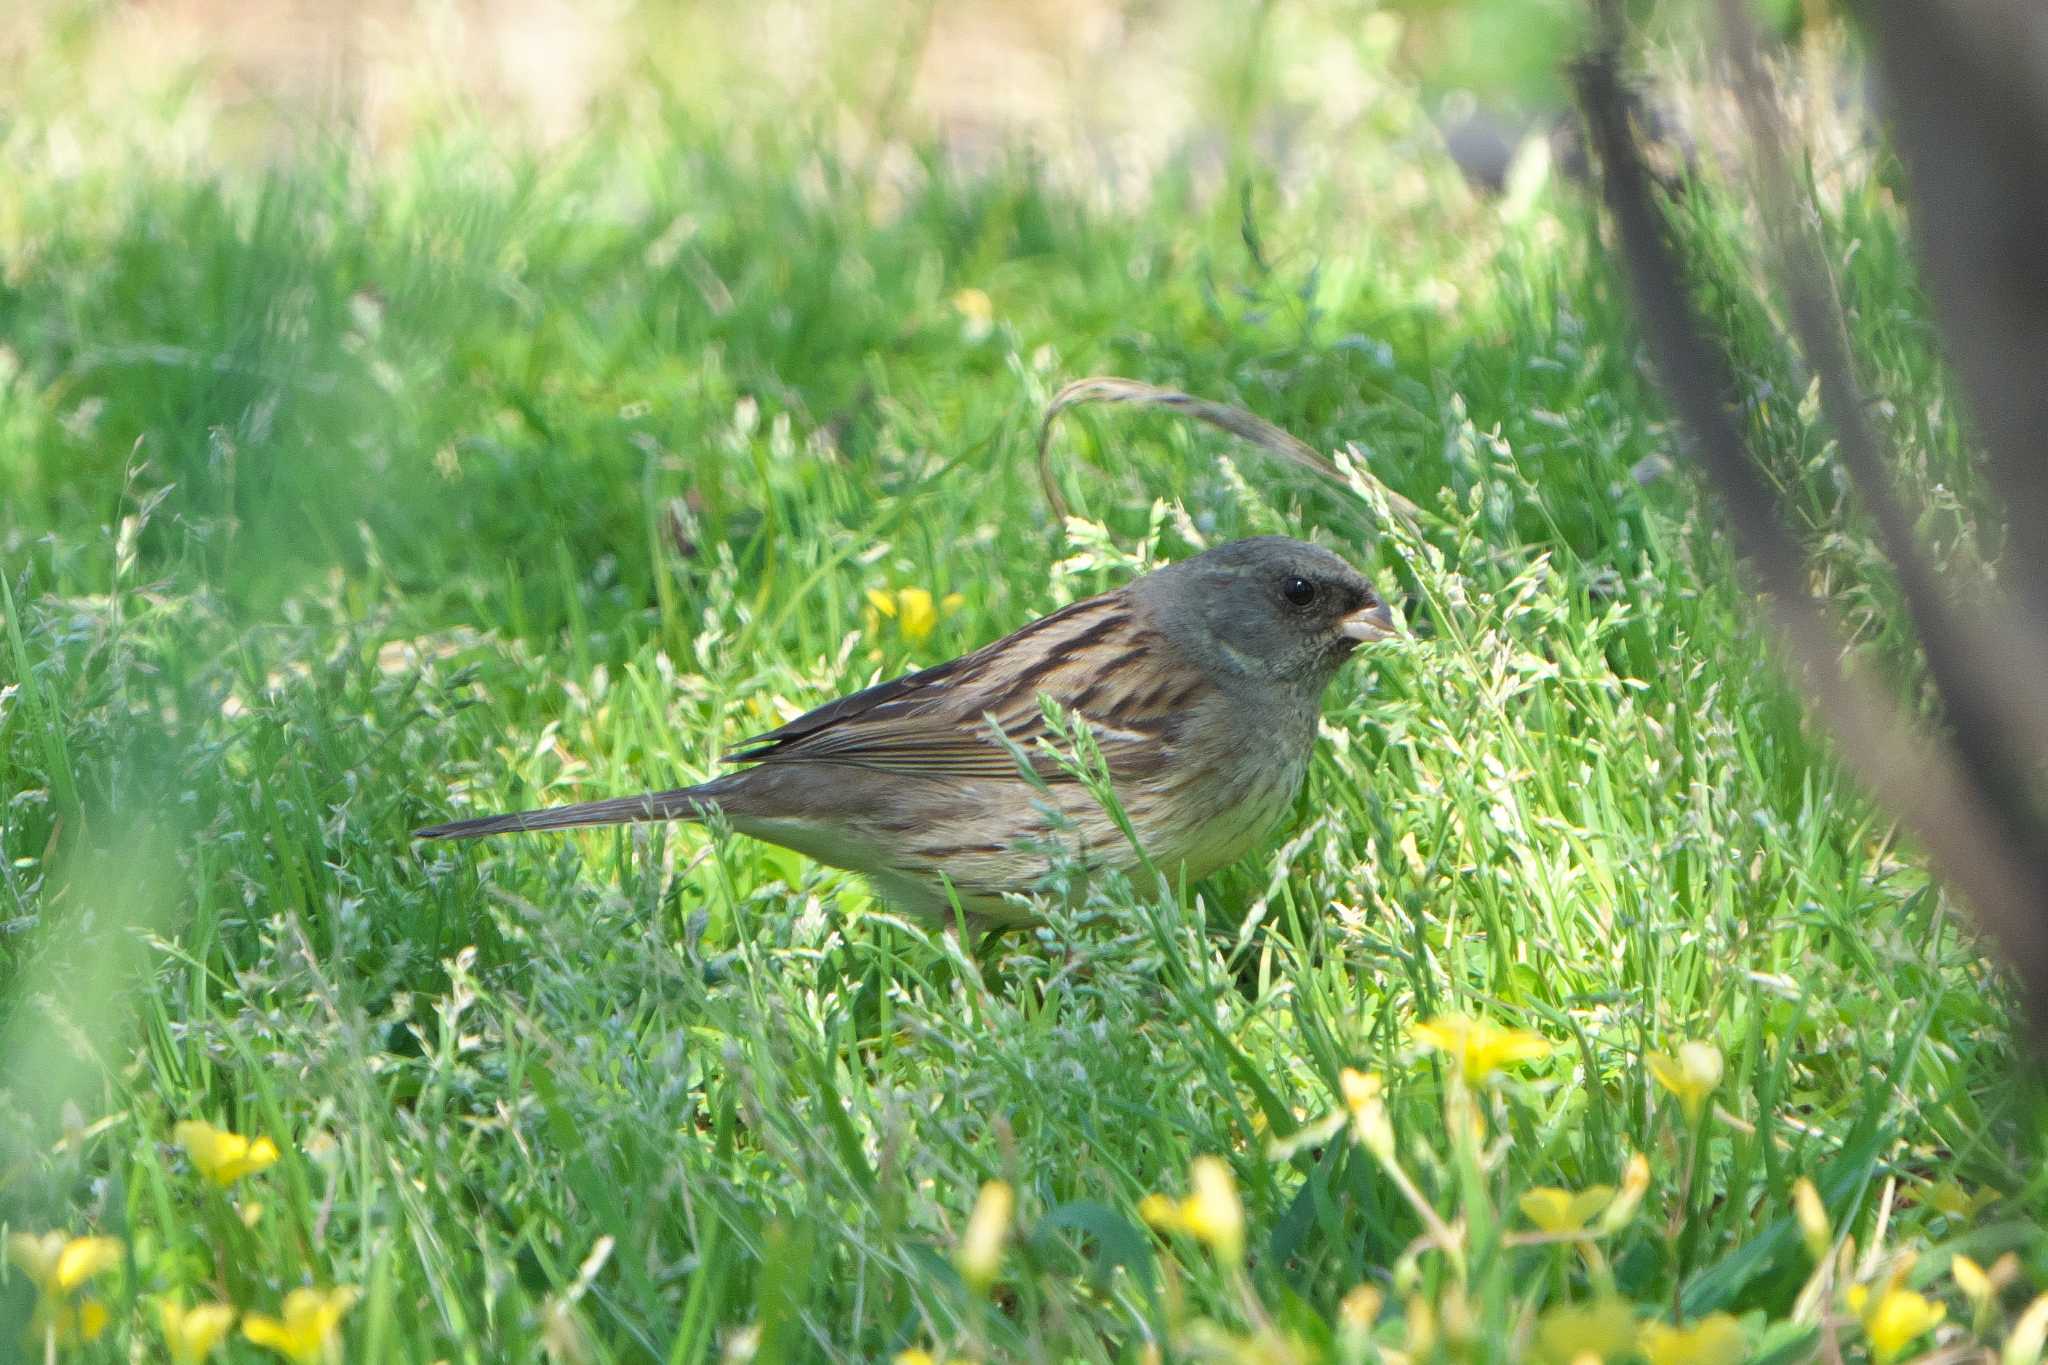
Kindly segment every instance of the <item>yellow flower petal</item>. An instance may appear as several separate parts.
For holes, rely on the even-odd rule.
[[[1575,1226],[1582,1226],[1607,1207],[1613,1200],[1615,1192],[1612,1187],[1594,1186],[1578,1192],[1573,1197],[1568,1213]]]
[[[1659,1084],[1678,1098],[1689,1122],[1697,1122],[1711,1093],[1718,1087],[1724,1072],[1722,1053],[1710,1043],[1689,1041],[1680,1045],[1675,1056],[1661,1053],[1651,1053],[1647,1060],[1653,1076]]]
[[[970,286],[959,290],[953,296],[951,302],[956,311],[971,323],[985,325],[991,321],[993,313],[992,301],[986,291]]]
[[[992,1179],[982,1186],[955,1255],[955,1264],[963,1279],[977,1291],[984,1291],[995,1280],[1010,1233],[1015,1206],[1014,1194],[1009,1184]]]
[[[278,1160],[279,1150],[269,1137],[249,1138],[198,1120],[185,1120],[174,1126],[173,1135],[199,1173],[210,1182],[225,1187],[267,1168]]]
[[[870,588],[865,590],[866,599],[881,615],[891,618],[896,617],[897,609],[895,597],[891,593],[878,589]]]
[[[1355,1114],[1366,1105],[1378,1099],[1383,1089],[1383,1079],[1375,1073],[1365,1073],[1349,1067],[1341,1069],[1339,1079],[1341,1096],[1348,1110]]]
[[[1951,1274],[1959,1290],[1974,1304],[1982,1303],[1988,1300],[1994,1289],[1989,1276],[1982,1266],[1966,1255],[1958,1254],[1951,1258],[1950,1268]]]
[[[54,1283],[57,1262],[66,1241],[62,1233],[52,1231],[41,1234],[13,1233],[8,1237],[7,1257],[43,1292],[49,1292]]]
[[[96,1299],[85,1297],[77,1303],[74,1315],[74,1328],[77,1341],[88,1343],[97,1339],[104,1331],[110,1320],[109,1310]]]
[[[235,1308],[223,1303],[204,1303],[188,1309],[176,1300],[168,1297],[157,1300],[156,1307],[160,1325],[171,1360],[177,1365],[195,1365],[214,1353],[233,1324]]]
[[[1603,1234],[1611,1234],[1626,1226],[1635,1213],[1648,1189],[1650,1181],[1650,1172],[1647,1158],[1640,1152],[1633,1154],[1625,1169],[1620,1189],[1601,1215],[1600,1229]]]
[[[1178,1226],[1179,1210],[1177,1202],[1163,1193],[1153,1192],[1143,1196],[1137,1207],[1138,1216],[1149,1226],[1160,1231],[1170,1230]]]
[[[1517,1202],[1525,1217],[1542,1231],[1554,1233],[1576,1230],[1569,1224],[1568,1211],[1570,1191],[1555,1187],[1536,1187],[1524,1193]]]
[[[1186,1229],[1227,1260],[1235,1260],[1242,1254],[1245,1228],[1244,1212],[1229,1168],[1219,1157],[1202,1156],[1194,1159],[1190,1167],[1192,1192],[1182,1206],[1182,1222]]]
[[[73,1292],[90,1279],[119,1263],[123,1246],[119,1239],[101,1236],[69,1238],[59,1232],[52,1231],[37,1235],[16,1232],[8,1238],[7,1258],[21,1269],[42,1294],[57,1297]]]
[[[317,1347],[308,1347],[302,1353],[300,1340],[282,1319],[265,1314],[251,1312],[244,1317],[241,1334],[251,1343],[271,1349],[296,1361],[313,1359]]]
[[[1478,1085],[1506,1066],[1545,1057],[1552,1048],[1542,1036],[1525,1030],[1500,1028],[1482,1019],[1456,1014],[1440,1016],[1415,1026],[1412,1034],[1418,1041],[1454,1059],[1466,1084]]]
[[[1458,1016],[1439,1016],[1431,1020],[1416,1024],[1411,1033],[1420,1042],[1438,1051],[1455,1056],[1462,1052],[1465,1036],[1471,1021]]]
[[[105,1305],[95,1298],[85,1296],[76,1300],[60,1297],[39,1299],[30,1321],[30,1336],[37,1340],[53,1337],[60,1346],[71,1346],[90,1343],[103,1334],[110,1321],[110,1314]]]
[[[897,594],[897,602],[900,615],[899,629],[904,639],[913,644],[920,644],[929,638],[937,623],[938,618],[932,594],[927,589],[912,587],[900,589]]]
[[[1830,1222],[1816,1187],[1809,1178],[1801,1177],[1795,1184],[1793,1190],[1796,1217],[1801,1229],[1803,1242],[1811,1259],[1818,1264],[1827,1257],[1833,1238]]]
[[[1518,1201],[1522,1212],[1541,1231],[1552,1234],[1575,1234],[1584,1230],[1586,1223],[1609,1205],[1616,1194],[1612,1187],[1596,1186],[1576,1193],[1558,1187],[1538,1187],[1525,1192]]]
[[[1440,1334],[1435,1306],[1427,1295],[1418,1292],[1409,1294],[1406,1299],[1404,1317],[1406,1342],[1410,1359],[1426,1359],[1431,1357],[1439,1344]]]
[[[1138,1205],[1139,1216],[1156,1230],[1185,1232],[1208,1244],[1221,1257],[1234,1260],[1242,1255],[1244,1240],[1244,1214],[1229,1167],[1216,1156],[1196,1157],[1190,1164],[1191,1193],[1180,1201],[1159,1193],[1147,1194]]]
[[[1340,1073],[1340,1093],[1349,1118],[1354,1139],[1382,1162],[1392,1161],[1394,1152],[1394,1136],[1383,1096],[1383,1080],[1377,1073],[1365,1073],[1346,1067]]]
[[[1650,1365],[1738,1365],[1747,1355],[1747,1344],[1737,1321],[1727,1313],[1714,1313],[1687,1327],[1677,1327],[1660,1321],[1643,1326],[1638,1348]]]
[[[116,1238],[99,1236],[70,1239],[63,1247],[56,1262],[55,1285],[61,1292],[71,1292],[93,1277],[118,1264],[122,1254],[122,1243]]]
[[[1357,1332],[1370,1328],[1379,1315],[1386,1299],[1380,1289],[1370,1284],[1358,1284],[1345,1294],[1338,1307],[1339,1327]]]
[[[1946,1308],[1916,1292],[1897,1287],[1897,1275],[1879,1293],[1874,1294],[1864,1285],[1851,1285],[1845,1296],[1848,1305],[1862,1322],[1875,1359],[1881,1362],[1893,1361],[1908,1345],[1945,1320]]]
[[[1536,1356],[1551,1365],[1574,1365],[1589,1359],[1600,1363],[1625,1358],[1635,1347],[1638,1329],[1629,1306],[1619,1299],[1607,1298],[1588,1304],[1561,1304],[1545,1310],[1538,1320],[1535,1342]]]
[[[2043,1294],[2032,1301],[2016,1322],[2008,1335],[2000,1359],[2002,1365],[2038,1365],[2048,1344],[2048,1294]]]
[[[337,1341],[340,1320],[355,1300],[356,1291],[346,1286],[324,1291],[311,1288],[296,1288],[285,1297],[280,1316],[251,1313],[244,1316],[242,1335],[252,1343],[272,1350],[301,1365],[326,1360]]]

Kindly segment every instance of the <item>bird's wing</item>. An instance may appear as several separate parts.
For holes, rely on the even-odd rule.
[[[994,740],[990,722],[1028,750],[1049,733],[1037,699],[1046,694],[1089,721],[1113,775],[1144,776],[1162,764],[1181,717],[1209,686],[1150,626],[1139,621],[1127,596],[1119,591],[1076,603],[964,657],[882,683],[827,704],[736,747],[726,760],[744,763],[825,762],[936,776],[1012,777],[1017,771],[1015,758]],[[1051,781],[1063,777],[1057,766],[1042,760],[1035,766]]]

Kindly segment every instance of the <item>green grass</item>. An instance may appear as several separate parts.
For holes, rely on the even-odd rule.
[[[929,150],[907,188],[884,190],[807,127],[728,126],[675,100],[542,155],[459,123],[387,158],[319,151],[266,169],[174,174],[110,140],[77,175],[44,168],[33,109],[4,129],[0,253],[0,1223],[123,1238],[123,1264],[94,1284],[114,1324],[80,1359],[158,1358],[146,1299],[166,1290],[268,1312],[297,1284],[360,1286],[343,1326],[348,1359],[872,1359],[910,1348],[984,1359],[1358,1358],[1380,1348],[1495,1359],[1536,1349],[1537,1319],[1612,1285],[1643,1316],[1729,1312],[1770,1360],[1866,1346],[1800,1242],[1793,1187],[1813,1179],[1848,1252],[1838,1277],[1881,1284],[1897,1258],[1965,1324],[1948,1257],[2020,1252],[2024,1284],[2048,1281],[2037,1103],[2017,1087],[2005,995],[1962,915],[1829,760],[1771,665],[1712,515],[1681,474],[1638,480],[1647,457],[1683,458],[1642,373],[1593,219],[1566,186],[1509,222],[1396,137],[1415,113],[1395,100],[1360,138],[1368,184],[1420,169],[1430,193],[1402,204],[1251,183],[1248,201],[1168,171],[1144,203],[1107,210],[1021,157],[969,175]],[[1194,888],[1121,887],[977,952],[891,916],[860,883],[776,849],[681,828],[417,847],[407,831],[454,813],[638,791],[703,777],[727,741],[881,676],[959,652],[1148,564],[1236,534],[1313,528],[1406,600],[1416,639],[1362,653],[1329,695],[1325,737],[1286,841]],[[1900,644],[1894,601],[1754,299],[1741,198],[1703,185],[1681,214],[1737,353],[1753,429],[1808,522],[1830,589],[1875,652]],[[1954,490],[1942,553],[1977,553],[1970,476],[1897,217],[1877,179],[1852,171],[1831,221],[1860,350],[1913,484]],[[1355,441],[1376,475],[1431,513],[1422,535],[1384,533],[1355,493],[1300,484],[1217,439],[1126,409],[1070,417],[1058,468],[1086,524],[1053,524],[1030,467],[1037,409],[1064,379],[1106,371],[1236,401],[1328,450]],[[1592,1258],[1524,1238],[1523,1192],[1622,1183],[1632,1153],[1649,1160],[1644,1201]],[[1249,1226],[1242,1265],[1137,1216],[1205,1153],[1228,1161]],[[1469,1097],[1410,1030],[1447,1012],[1537,1031],[1555,1050]],[[1402,1178],[1458,1235],[1447,1255],[1385,1164],[1340,1132],[1268,1151],[1337,1108],[1345,1068],[1380,1073]],[[283,1159],[227,1194],[204,1187],[170,1137],[191,1116],[278,1139]],[[952,1257],[978,1188],[1014,1187],[1014,1232],[991,1292],[969,1286]],[[1717,1045],[1727,1073],[1694,1128],[1644,1060],[1692,1038]],[[918,585],[965,600],[922,644],[863,625],[864,589]],[[19,1344],[35,1294],[18,1272],[0,1284],[0,1354]],[[1361,1284],[1386,1298],[1368,1337],[1339,1310]],[[969,287],[994,304],[986,336],[951,301]],[[2015,1287],[1984,1328],[1994,1345],[2024,1300]]]

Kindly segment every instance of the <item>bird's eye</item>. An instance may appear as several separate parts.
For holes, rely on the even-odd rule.
[[[1287,601],[1297,607],[1306,607],[1313,603],[1317,595],[1316,585],[1303,577],[1296,576],[1287,578],[1282,586],[1282,592]]]

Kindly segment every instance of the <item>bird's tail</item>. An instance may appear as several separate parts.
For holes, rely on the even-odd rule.
[[[416,839],[463,839],[513,832],[545,831],[667,819],[695,819],[712,799],[702,786],[607,800],[461,820],[415,830]]]

